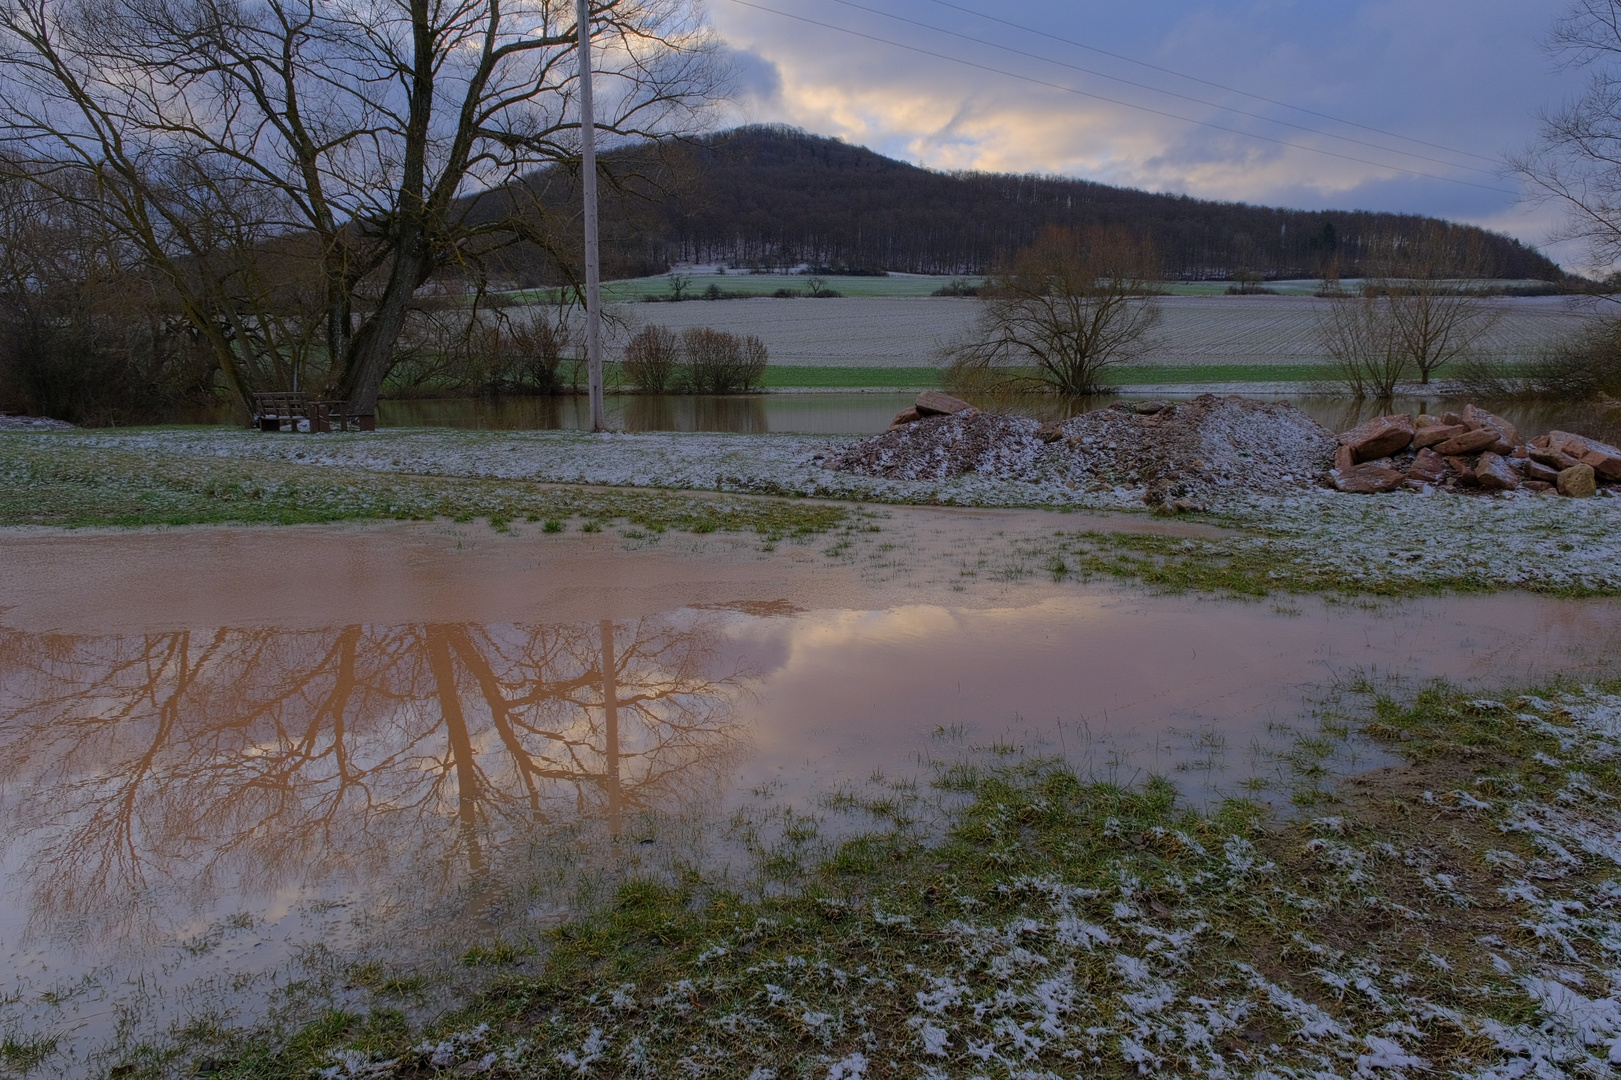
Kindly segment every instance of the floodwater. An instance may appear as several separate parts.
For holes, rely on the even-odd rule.
[[[747,433],[872,434],[886,430],[897,412],[911,405],[915,393],[874,392],[776,393],[730,396],[659,395],[610,397],[605,401],[611,426],[628,431],[717,431]],[[588,403],[583,396],[545,398],[436,399],[380,402],[379,423],[385,427],[442,427],[514,430],[587,430],[590,426]],[[1284,395],[1260,393],[1267,400],[1286,400],[1333,432],[1346,430],[1371,417],[1396,412],[1408,413],[1461,411],[1470,399],[1405,397],[1386,403],[1328,395]],[[1154,395],[1125,395],[1073,399],[1033,396],[977,403],[996,410],[1017,412],[1045,420],[1061,420],[1124,400],[1137,400]],[[1586,432],[1596,419],[1580,407],[1534,402],[1500,407],[1506,418],[1527,431],[1538,432],[1569,426]],[[1172,400],[1193,395],[1159,395]]]
[[[1309,731],[1311,703],[1352,672],[1410,680],[1444,677],[1482,686],[1605,670],[1621,648],[1621,604],[1519,595],[1423,599],[1367,606],[1299,599],[1280,605],[1155,596],[1124,587],[1031,581],[954,589],[919,578],[877,585],[802,549],[765,555],[737,540],[624,550],[615,536],[499,536],[471,528],[389,526],[0,536],[0,1006],[3,1030],[63,1032],[75,1054],[111,1037],[229,1006],[250,1017],[295,972],[341,972],[352,958],[432,961],[499,939],[529,941],[580,903],[582,875],[658,868],[716,847],[731,813],[766,801],[812,810],[835,787],[926,772],[922,763],[996,744],[1016,752],[1066,755],[1080,767],[1125,781],[1168,772],[1197,796],[1232,791],[1249,766],[1218,753],[1276,741],[1279,726]],[[1047,516],[916,511],[946,550],[978,536],[1051,526]]]
[[[724,396],[702,395],[614,395],[605,399],[609,426],[624,431],[710,431],[743,433],[872,434],[886,430],[896,413],[910,405],[916,393],[875,390],[863,392],[788,392]],[[378,403],[378,421],[383,428],[431,427],[503,430],[587,430],[590,426],[588,400],[582,395],[550,397],[496,397],[390,400]],[[1254,392],[1265,400],[1287,400],[1332,431],[1345,430],[1372,416],[1392,412],[1458,412],[1468,401],[1463,398],[1399,398],[1389,403],[1327,395],[1284,395]],[[1500,407],[1505,416],[1526,431],[1541,432],[1564,426],[1606,438],[1603,419],[1580,407],[1547,403],[1525,403]],[[1151,394],[1068,399],[1039,396],[980,402],[985,407],[1025,414],[1044,420],[1061,420],[1123,400],[1139,400]],[[229,409],[179,417],[186,422],[230,424]],[[1158,395],[1172,400],[1192,395]]]

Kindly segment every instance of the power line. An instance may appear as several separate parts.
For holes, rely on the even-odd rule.
[[[744,0],[727,0],[733,4],[967,67],[996,74],[1052,89],[1187,123],[1325,156],[1419,177],[1485,190],[1500,195],[1512,194],[1501,188],[1361,158],[1269,136],[1253,133],[1102,95],[895,41],[878,36],[782,11]]]
[[[1209,101],[1204,99],[1124,78],[1013,47],[987,41],[921,21],[871,8],[846,0],[832,0],[843,6],[953,37],[1112,81],[1136,88],[1332,139],[1454,168],[1495,176],[1495,170],[1488,170],[1351,137]]]
[[[996,23],[1125,62],[1270,104],[1276,105],[1323,119],[1439,150],[1496,164],[1496,158],[1401,134],[1250,92],[1077,41],[1052,34],[1047,31],[989,15],[946,0],[929,0],[937,5],[968,14],[983,20]]]

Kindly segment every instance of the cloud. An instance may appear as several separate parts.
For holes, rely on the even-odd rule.
[[[807,7],[783,0],[749,2],[938,54],[931,56],[722,0],[712,10],[722,37],[775,74],[770,93],[752,98],[749,119],[784,121],[932,168],[1051,173],[1200,197],[1315,208],[1374,209],[1430,214],[1489,225],[1535,243],[1548,236],[1554,218],[1519,206],[1517,186],[1496,165],[1502,154],[1535,138],[1537,108],[1569,92],[1580,74],[1555,72],[1536,42],[1564,6],[1564,0],[1355,0],[1328,6],[1296,0],[1166,0],[1150,9],[1091,0],[1031,0],[1016,17],[1046,30],[1035,36],[931,0],[851,0],[857,5],[927,23],[934,32],[832,2]],[[1402,141],[1065,45],[1066,37],[1231,87],[1419,139]],[[1200,99],[1189,101],[1107,79],[1108,75]],[[952,0],[958,5],[1003,18],[988,0]],[[1259,114],[1259,119],[1221,110],[1221,105]],[[971,43],[938,31],[969,33]],[[997,49],[1001,44],[1048,60]]]
[[[781,73],[776,63],[754,51],[722,42],[717,53],[717,61],[728,73],[734,96],[733,105],[745,116],[759,109],[775,109],[781,107],[783,86]]]

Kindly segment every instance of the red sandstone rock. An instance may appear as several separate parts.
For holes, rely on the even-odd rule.
[[[1524,466],[1524,473],[1528,481],[1536,481],[1550,484],[1555,483],[1560,470],[1533,458],[1527,461]]]
[[[1497,431],[1487,428],[1482,428],[1465,432],[1437,445],[1435,450],[1444,456],[1454,456],[1474,453],[1487,450],[1497,444],[1499,437]]]
[[[1549,434],[1550,448],[1564,453],[1591,467],[1598,476],[1608,480],[1621,480],[1621,449],[1583,436],[1552,430]]]
[[[1411,419],[1406,413],[1373,418],[1354,429],[1337,436],[1340,445],[1349,447],[1356,462],[1367,462],[1381,458],[1405,448],[1411,443],[1414,433]]]
[[[1433,425],[1416,430],[1412,443],[1412,447],[1420,449],[1433,446],[1466,433],[1469,429],[1461,425],[1450,426],[1446,425]]]
[[[1426,483],[1438,483],[1446,477],[1447,467],[1445,460],[1431,449],[1421,449],[1407,474],[1410,479]]]
[[[1332,477],[1334,484],[1339,491],[1351,493],[1376,493],[1393,491],[1405,482],[1406,477],[1398,470],[1371,464],[1359,464]]]
[[[1465,405],[1463,416],[1465,425],[1473,429],[1489,428],[1499,434],[1499,442],[1511,449],[1521,441],[1516,428],[1506,420],[1473,404]],[[1498,453],[1509,452],[1505,450]]]
[[[1516,490],[1519,486],[1521,480],[1506,459],[1496,453],[1488,452],[1482,454],[1476,466],[1475,474],[1480,486],[1488,490]]]
[[[1478,480],[1475,474],[1474,465],[1465,457],[1455,455],[1446,457],[1446,461],[1450,469],[1457,474],[1459,483],[1465,486],[1478,486]]]
[[[917,395],[914,406],[920,415],[953,415],[972,408],[970,404],[962,400],[938,391],[924,391]]]

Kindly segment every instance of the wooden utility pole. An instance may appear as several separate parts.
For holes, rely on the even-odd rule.
[[[606,431],[603,395],[603,371],[601,351],[600,290],[600,270],[596,165],[591,48],[590,0],[577,0],[577,20],[579,39],[581,130],[586,296],[586,333],[591,427],[594,432]]]

